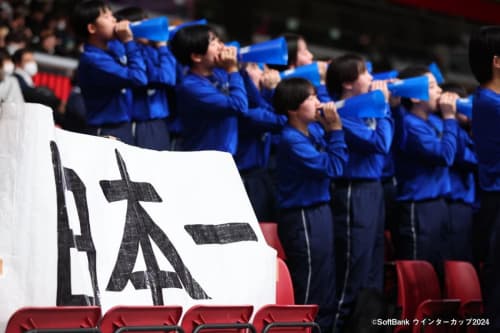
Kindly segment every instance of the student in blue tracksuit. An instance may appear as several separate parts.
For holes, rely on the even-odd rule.
[[[87,113],[87,122],[90,134],[113,136],[128,144],[134,144],[131,122],[132,102],[132,93],[130,88],[143,86],[147,85],[146,67],[139,48],[133,37],[128,20],[117,23],[109,8],[102,0],[90,0],[77,4],[74,11],[73,20],[75,32],[86,41],[80,60],[78,70],[79,82]],[[109,43],[123,43],[124,54],[119,54],[115,51],[120,47],[111,47]]]
[[[458,125],[455,118],[456,108],[455,103],[458,95],[454,93],[443,93],[435,78],[425,66],[415,66],[404,70],[399,74],[400,79],[424,75],[429,78],[429,101],[402,98],[401,104],[407,109],[402,121],[402,127],[398,132],[396,154],[397,200],[398,204],[397,223],[396,229],[393,234],[397,258],[402,259],[427,260],[433,264],[439,274],[442,274],[442,262],[446,249],[449,218],[448,208],[445,199],[449,195],[450,189],[449,169],[456,157]],[[434,114],[438,109],[441,111],[442,119]]]
[[[456,260],[473,262],[473,245],[472,241],[473,227],[473,207],[476,197],[476,189],[475,174],[477,170],[477,159],[474,144],[470,135],[471,120],[466,116],[457,112],[456,117],[459,124],[457,135],[457,150],[453,164],[449,170],[450,178],[450,192],[447,198],[449,211],[448,242],[447,252],[445,254],[445,259],[450,260]],[[464,98],[468,95],[463,87],[457,84],[451,83],[445,83],[440,86],[444,92],[448,91],[457,93],[460,97]]]
[[[280,213],[278,232],[287,256],[287,264],[292,276],[296,304],[319,304],[319,312],[317,320],[323,332],[330,332],[333,324],[335,305],[334,233],[331,215],[329,186],[332,178],[338,176],[343,172],[347,159],[347,151],[341,121],[336,111],[334,103],[321,104],[316,96],[314,88],[310,82],[300,77],[282,80],[275,90],[273,105],[278,113],[287,115],[288,121],[283,130],[277,150],[277,167]]]
[[[500,122],[500,26],[493,26],[482,28],[471,36],[469,47],[469,62],[472,72],[480,84],[474,95],[472,129],[478,160],[479,184],[481,191],[481,205],[479,215],[480,244],[484,244],[484,255],[481,259],[485,262],[484,268],[483,291],[485,312],[491,323],[480,332],[500,332],[500,178],[500,133],[498,129]]]
[[[207,150],[215,150],[227,152],[235,155],[237,147],[238,125],[238,116],[248,113],[248,102],[245,87],[238,68],[235,48],[225,46],[210,27],[206,25],[194,25],[182,28],[176,33],[171,42],[171,49],[176,58],[181,64],[189,66],[189,70],[177,88],[177,109],[182,122],[183,132],[182,150],[188,151]]]
[[[176,80],[176,63],[175,59],[166,45],[166,41],[149,41],[141,37],[137,41],[146,65],[148,85],[144,87],[133,88],[133,99],[132,120],[135,127],[134,135],[135,137],[135,145],[139,147],[157,150],[170,150],[170,142],[169,133],[167,125],[167,118],[169,115],[169,105],[167,99],[167,89],[174,87]],[[125,7],[114,13],[118,20],[126,19],[132,22],[136,22],[147,19],[147,14],[141,7]]]
[[[382,172],[386,156],[389,152],[392,142],[394,129],[388,105],[387,106],[387,116],[376,120],[347,117],[342,118],[349,154],[348,164],[344,170],[334,181],[332,188],[332,207],[334,215],[335,229],[337,284],[337,294],[339,302],[336,318],[336,329],[341,332],[345,321],[351,310],[359,291],[364,288],[375,288],[381,291],[383,282],[384,210],[383,190],[381,182]],[[387,100],[389,95],[386,82],[374,81],[365,66],[365,61],[357,55],[348,54],[335,59],[329,66],[326,77],[326,85],[330,95],[345,99],[377,89],[382,90]]]
[[[259,222],[272,221],[277,221],[277,197],[276,190],[268,169],[268,164],[271,145],[271,132],[279,133],[286,121],[286,117],[275,113],[273,107],[266,102],[260,93],[260,88],[274,89],[280,80],[279,73],[274,70],[262,71],[256,63],[247,63],[241,71],[247,93],[249,108],[248,112],[238,119],[238,147],[235,157],[235,161],[240,172],[244,185]]]

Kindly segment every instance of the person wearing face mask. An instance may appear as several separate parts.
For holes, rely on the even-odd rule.
[[[7,51],[4,49],[0,49],[0,103],[7,102],[24,103],[24,99],[18,82],[12,75],[14,68],[14,66]]]
[[[15,66],[14,75],[17,79],[25,101],[29,103],[37,103],[46,105],[52,108],[55,122],[60,123],[62,119],[62,112],[59,111],[61,107],[61,100],[56,97],[53,91],[45,87],[35,87],[33,80],[33,77],[38,73],[38,67],[34,57],[33,52],[26,48],[22,48],[15,52],[12,58]]]

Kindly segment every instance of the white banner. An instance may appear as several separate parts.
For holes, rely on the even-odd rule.
[[[0,261],[0,332],[4,329],[8,317],[19,307],[88,304],[100,304],[104,312],[115,304],[177,304],[187,308],[198,303],[227,304],[253,304],[256,308],[275,301],[276,253],[266,245],[235,165],[230,154],[218,152],[157,152],[129,146],[114,140],[71,133],[54,128],[50,108],[35,104],[15,105],[5,103],[0,110]]]

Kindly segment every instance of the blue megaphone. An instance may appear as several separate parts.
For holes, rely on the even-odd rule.
[[[133,34],[133,38],[144,38],[151,41],[167,41],[169,36],[168,23],[168,19],[163,16],[158,17],[130,23],[130,28]]]
[[[169,41],[171,40],[178,30],[185,27],[195,25],[205,25],[207,24],[207,20],[205,19],[201,19],[199,20],[191,21],[180,24],[176,26],[169,26],[168,29],[170,33],[169,36]]]
[[[365,66],[368,72],[371,73],[373,72],[373,65],[371,61],[365,61]]]
[[[320,86],[320,77],[318,63],[314,61],[312,64],[306,65],[301,66],[281,72],[280,71],[280,75],[281,79],[298,77],[303,78],[308,80],[315,86]]]
[[[410,98],[414,98],[427,101],[429,100],[429,80],[427,76],[423,75],[418,77],[410,78],[390,83],[387,86],[392,95],[402,97]]]
[[[278,38],[240,48],[238,51],[238,60],[242,62],[253,62],[270,64],[279,65],[287,65],[288,61],[288,52],[287,45],[286,41],[284,37]]]
[[[444,78],[439,68],[435,62],[432,62],[428,67],[430,71],[434,76],[438,84],[440,84],[444,83]]]
[[[473,96],[474,95],[471,95],[465,98],[460,98],[456,100],[456,104],[457,112],[461,113],[468,117],[470,119],[472,119]]]
[[[383,80],[397,78],[397,77],[399,73],[397,70],[393,70],[389,71],[376,73],[372,73],[372,76],[373,80]]]
[[[338,112],[341,117],[371,118],[382,118],[386,116],[387,104],[383,93],[379,90],[375,90],[370,92],[335,102]]]

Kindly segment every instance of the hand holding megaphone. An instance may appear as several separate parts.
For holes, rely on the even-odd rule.
[[[387,82],[383,81],[372,81],[370,88],[370,91],[380,90],[383,94],[386,101],[388,101],[390,93],[388,87]]]
[[[456,106],[456,102],[459,97],[456,93],[449,92],[445,92],[443,93],[442,93],[439,99],[439,107],[441,111],[442,117],[444,119],[455,119],[455,115],[457,110]]]
[[[322,125],[324,127],[325,131],[330,132],[336,130],[342,130],[342,122],[338,113],[337,112],[337,108],[334,102],[329,102],[327,103],[322,103],[320,106],[320,110],[317,111],[316,118]]]
[[[115,36],[123,43],[125,43],[133,40],[133,35],[129,25],[129,21],[125,20],[122,21],[118,22],[117,22],[114,29]]]
[[[262,87],[270,90],[275,89],[278,84],[281,80],[281,78],[279,72],[273,69],[266,69],[262,74],[260,81]]]
[[[238,71],[237,60],[237,55],[236,48],[234,47],[230,47],[224,46],[224,47],[217,57],[215,61],[216,62],[216,66],[220,67],[227,71],[229,73]]]

